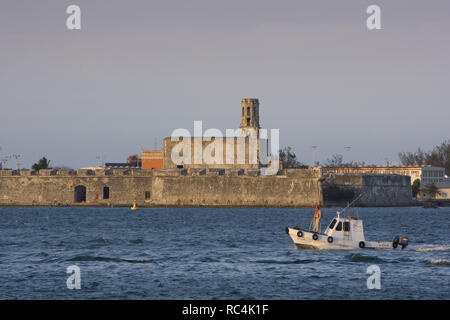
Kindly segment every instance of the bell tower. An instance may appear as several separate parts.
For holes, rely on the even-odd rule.
[[[247,129],[254,129],[258,133],[260,127],[259,118],[259,99],[245,98],[241,100],[241,121],[240,128],[244,130]]]

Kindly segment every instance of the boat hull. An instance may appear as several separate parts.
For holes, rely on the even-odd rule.
[[[379,249],[393,249],[392,243],[388,242],[378,242],[362,241],[365,244],[361,248],[361,241],[353,241],[348,239],[340,239],[336,238],[328,239],[330,238],[327,234],[319,233],[315,233],[299,228],[287,228],[287,232],[297,247],[306,249],[327,250],[349,250],[370,248]],[[300,230],[302,235],[303,236],[298,236]],[[317,239],[312,238],[316,234]]]

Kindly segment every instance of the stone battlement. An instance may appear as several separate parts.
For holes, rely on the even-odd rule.
[[[53,176],[63,176],[67,177],[72,176],[94,176],[98,177],[107,176],[137,176],[135,177],[179,176],[249,176],[253,177],[258,176],[263,176],[260,169],[208,168],[173,168],[175,169],[152,170],[128,169],[107,169],[101,170],[81,169],[77,170],[57,169],[51,169],[31,170],[27,169],[15,170],[5,169],[0,171],[0,177],[17,176],[40,176],[44,177]],[[274,176],[280,177],[293,176],[297,177],[302,176],[306,177],[311,176],[320,175],[321,173],[320,169],[289,169],[279,170]]]

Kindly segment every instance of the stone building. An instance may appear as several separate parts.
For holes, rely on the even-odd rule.
[[[261,142],[264,146],[263,150],[267,153],[267,139],[260,140],[259,134],[260,126],[259,99],[244,98],[241,102],[241,115],[240,128],[235,130],[232,137],[226,137],[226,132],[220,136],[202,137],[192,136],[168,137],[163,139],[163,150],[157,150],[153,151],[145,150],[142,151],[142,169],[150,169],[159,170],[163,168],[167,169],[176,168],[204,168],[247,169],[258,169],[260,166],[261,154]]]

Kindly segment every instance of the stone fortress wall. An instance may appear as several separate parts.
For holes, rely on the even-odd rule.
[[[195,169],[140,170],[80,170],[76,171],[62,170],[42,170],[35,172],[28,170],[15,171],[7,170],[0,171],[0,205],[36,205],[47,206],[52,205],[129,206],[135,198],[139,206],[285,206],[302,207],[322,203],[320,183],[320,170],[295,170],[282,175],[268,176],[259,175],[259,170],[245,169]],[[80,197],[79,187],[85,188],[85,199],[76,199]],[[104,199],[104,187],[108,188],[108,199]]]
[[[324,176],[322,188],[325,188],[329,185],[336,185],[343,189],[350,189],[354,191],[355,197],[362,193],[362,198],[356,204],[367,206],[407,206],[413,204],[412,197],[412,191],[410,183],[410,177],[408,176],[392,174],[391,175],[383,174],[330,174],[328,171]]]
[[[411,203],[411,192],[409,177],[399,176],[349,175],[324,178],[321,167],[306,169],[290,169],[280,170],[277,175],[262,176],[259,169],[221,169],[207,168],[203,169],[193,168],[154,170],[127,170],[121,169],[99,170],[42,170],[38,171],[26,170],[15,171],[9,170],[0,170],[0,206],[77,206],[130,206],[135,198],[139,206],[160,206],[195,207],[200,206],[223,207],[311,207],[317,204],[324,205],[323,186],[328,180],[336,184],[361,190],[369,195],[359,203],[365,205],[406,205]]]

